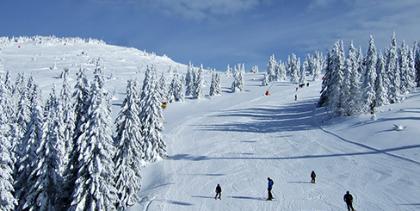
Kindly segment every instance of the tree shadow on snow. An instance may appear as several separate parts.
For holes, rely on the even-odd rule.
[[[214,197],[208,196],[194,195],[190,197],[197,198],[211,199],[214,199]]]
[[[250,108],[246,109],[228,110],[222,113],[214,115],[216,117],[249,118],[254,121],[249,121],[239,122],[237,121],[230,123],[207,125],[200,125],[198,126],[200,130],[211,131],[234,132],[266,133],[270,133],[286,131],[299,131],[313,129],[319,127],[319,115],[323,115],[316,112],[316,100],[310,100],[297,104],[293,104],[285,106],[268,107]]]
[[[311,182],[303,181],[290,181],[287,183],[298,184],[313,184]]]
[[[186,202],[177,201],[173,200],[166,200],[167,203],[181,206],[192,206],[193,204]]]

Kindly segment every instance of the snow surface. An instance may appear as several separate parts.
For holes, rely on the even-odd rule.
[[[270,96],[263,96],[268,87],[260,87],[262,74],[245,74],[245,92],[232,93],[228,90],[233,80],[222,75],[222,96],[169,104],[165,111],[164,138],[168,146],[169,158],[147,167],[143,171],[143,185],[140,194],[142,202],[130,210],[166,210],[170,211],[189,210],[346,210],[342,197],[348,189],[355,198],[354,206],[358,210],[420,210],[420,204],[420,154],[420,129],[420,93],[416,92],[408,97],[404,103],[382,107],[373,121],[369,115],[347,118],[333,118],[315,106],[319,96],[320,82],[315,82],[298,91],[298,101],[294,101],[295,85],[279,82],[271,87]],[[107,78],[106,87],[113,95],[113,113],[114,119],[123,100],[127,79],[142,78],[146,65],[155,64],[160,71],[166,71],[171,67],[183,72],[187,67],[168,58],[148,54],[138,50],[96,43],[92,44],[87,43],[38,45],[26,43],[3,46],[0,55],[5,70],[10,70],[15,77],[17,72],[32,74],[43,90],[45,99],[52,85],[61,86],[61,81],[58,77],[63,67],[70,67],[70,75],[74,80],[79,64],[93,71],[95,58],[101,57]],[[266,202],[266,177],[274,178],[273,192],[275,201]],[[214,189],[218,183],[223,188],[222,200],[214,201]],[[309,175],[313,169],[317,175],[317,184],[311,184]],[[204,93],[208,94],[210,74],[206,74]],[[405,126],[403,131],[395,131],[394,125]]]

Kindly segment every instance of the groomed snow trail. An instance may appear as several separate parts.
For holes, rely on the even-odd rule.
[[[349,119],[330,119],[315,106],[319,90],[319,82],[298,91],[299,101],[293,102],[295,87],[287,83],[276,83],[272,88],[272,96],[262,96],[266,88],[258,87],[259,82],[250,80],[252,76],[248,76],[246,92],[233,94],[227,93],[220,97],[170,105],[165,112],[166,121],[165,132],[170,157],[145,169],[142,196],[155,199],[134,207],[133,210],[143,210],[146,203],[148,210],[339,210],[346,210],[342,197],[347,189],[355,196],[355,208],[359,210],[414,210],[420,208],[418,198],[420,187],[417,178],[420,172],[419,154],[415,152],[420,146],[418,141],[406,139],[420,133],[414,130],[401,133],[392,130],[380,132],[391,127],[379,118],[375,123],[365,116]],[[266,177],[274,178],[274,201],[266,202]],[[222,185],[222,200],[213,200],[216,184]],[[317,184],[310,184],[309,175],[313,169],[317,174]],[[385,112],[377,115],[389,116],[399,112]],[[407,124],[405,119],[395,119],[403,124]],[[410,105],[410,98],[404,105]]]

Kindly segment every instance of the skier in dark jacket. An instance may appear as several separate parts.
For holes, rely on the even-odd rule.
[[[349,211],[355,211],[355,209],[354,209],[352,204],[353,202],[353,197],[349,192],[348,190],[344,196],[344,200],[346,203],[348,210]]]
[[[218,183],[215,190],[216,194],[214,198],[216,199],[214,200],[219,199],[221,200],[221,194],[222,190],[219,184]]]
[[[311,174],[311,183],[315,183],[316,175],[314,171],[312,171]]]
[[[268,192],[268,196],[267,200],[271,200],[273,199],[272,192],[271,194],[272,188],[274,183],[272,179],[268,177],[267,179],[268,181],[268,189],[267,187]]]

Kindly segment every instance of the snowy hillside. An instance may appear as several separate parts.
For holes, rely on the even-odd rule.
[[[370,115],[351,118],[330,119],[323,110],[315,107],[319,97],[320,81],[298,91],[299,101],[294,101],[295,86],[288,83],[275,83],[271,90],[272,96],[263,96],[266,87],[259,87],[259,82],[251,79],[262,76],[246,75],[245,92],[236,94],[226,93],[211,100],[193,101],[171,105],[165,112],[165,132],[170,158],[145,169],[142,191],[143,203],[130,210],[262,210],[345,210],[346,206],[342,198],[347,189],[356,198],[354,203],[356,210],[420,210],[418,196],[420,192],[420,183],[417,178],[420,173],[420,154],[418,153],[420,132],[418,122],[420,115],[418,104],[420,96],[417,92],[411,95],[404,103],[380,108],[376,121],[370,120]],[[275,201],[266,202],[266,177],[274,178],[274,192]],[[222,201],[214,200],[214,189],[218,183],[223,188]],[[310,173],[313,169],[317,175],[317,184],[310,184]],[[394,131],[394,124],[406,127],[403,131]],[[228,86],[231,80],[225,80],[224,87]]]
[[[204,71],[203,97],[199,99],[186,98],[184,102],[171,102],[164,111],[163,139],[166,143],[168,157],[145,167],[141,170],[142,184],[138,203],[129,209],[134,211],[221,210],[309,210],[330,211],[345,210],[343,196],[346,191],[353,193],[355,210],[383,210],[408,211],[420,209],[420,182],[418,178],[420,171],[420,129],[420,94],[417,90],[408,95],[404,103],[388,105],[377,108],[376,119],[366,114],[350,117],[332,117],[326,109],[317,107],[321,88],[321,81],[310,81],[309,85],[296,90],[296,85],[288,82],[272,82],[270,86],[261,86],[264,74],[244,73],[245,84],[241,92],[231,93],[232,77],[221,73],[222,96],[208,96],[210,85],[210,72]],[[173,61],[167,57],[150,54],[134,49],[108,45],[100,41],[73,39],[38,38],[34,39],[21,39],[16,42],[11,42],[0,39],[1,74],[9,70],[14,78],[20,72],[33,76],[44,92],[43,97],[47,97],[53,84],[61,88],[60,74],[64,68],[69,68],[71,88],[76,80],[76,73],[80,67],[86,68],[91,79],[98,57],[104,69],[105,87],[112,95],[112,120],[116,117],[124,100],[127,79],[136,79],[141,83],[147,65],[154,65],[158,71],[186,73],[187,66]],[[274,201],[267,201],[267,176],[274,180]],[[214,189],[218,183],[222,188],[222,200],[214,200]],[[313,169],[317,175],[316,184],[310,183],[310,174]],[[173,75],[168,73],[167,85]],[[160,101],[153,106],[159,109]],[[105,101],[98,98],[99,105]],[[269,90],[270,96],[263,95]]]
[[[160,71],[174,71],[185,72],[187,66],[176,62],[165,56],[160,56],[131,48],[108,45],[101,41],[95,40],[83,40],[79,38],[32,37],[30,38],[16,38],[16,40],[11,41],[5,38],[0,38],[0,60],[3,67],[0,67],[0,72],[11,71],[13,79],[19,71],[24,73],[27,77],[31,75],[41,85],[42,89],[48,93],[53,84],[60,85],[62,80],[59,77],[64,68],[69,68],[70,81],[75,78],[76,73],[80,67],[88,69],[88,75],[93,72],[97,59],[100,58],[100,63],[107,81],[106,85],[110,92],[119,91],[124,91],[128,79],[138,78],[141,79],[147,66],[153,65]]]

